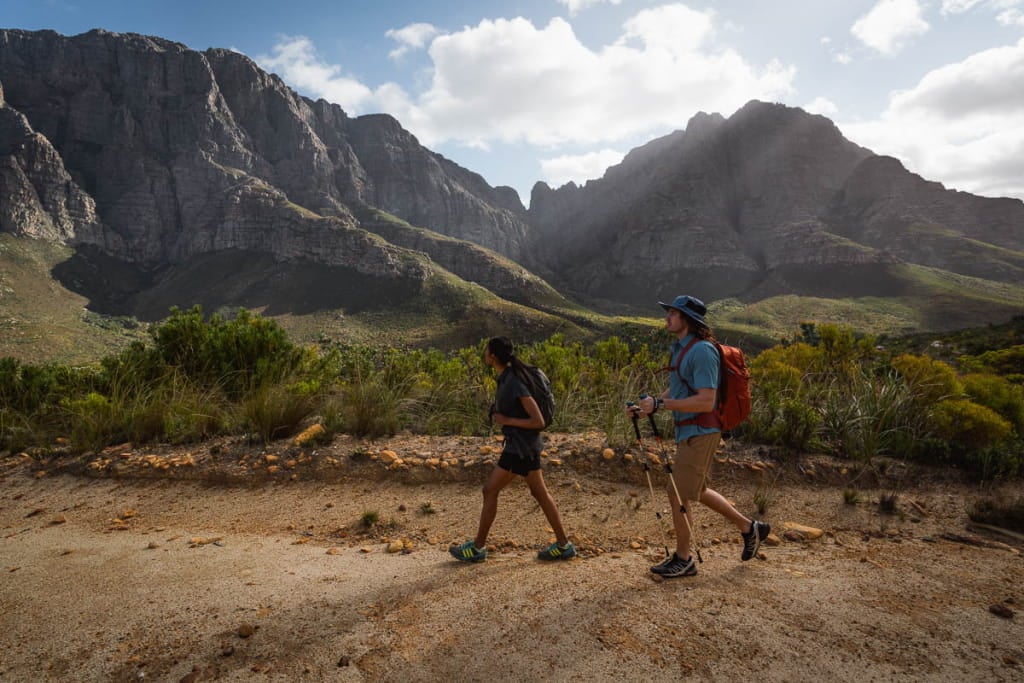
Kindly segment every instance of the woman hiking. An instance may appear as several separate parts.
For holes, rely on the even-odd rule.
[[[540,458],[544,446],[541,431],[546,425],[541,410],[523,379],[528,376],[526,366],[515,356],[513,343],[506,337],[494,337],[486,344],[483,358],[498,374],[497,388],[491,416],[493,422],[501,426],[504,437],[504,448],[483,489],[483,502],[477,533],[474,539],[450,548],[451,555],[460,561],[481,562],[487,558],[486,543],[490,528],[496,516],[499,493],[517,477],[524,477],[532,495],[538,502],[556,537],[556,541],[537,553],[540,560],[565,560],[576,556],[576,550],[565,533],[557,506],[544,483]]]

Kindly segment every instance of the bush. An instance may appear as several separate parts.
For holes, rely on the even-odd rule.
[[[960,363],[966,370],[975,372],[986,371],[1005,377],[1009,381],[1019,385],[1024,383],[1024,345],[1017,345],[1006,348],[984,352],[976,356],[966,356],[959,359]]]
[[[372,439],[395,434],[399,429],[401,424],[399,407],[401,403],[392,389],[381,383],[377,377],[371,376],[365,380],[359,379],[348,384],[343,391],[341,405],[341,423],[346,431],[358,437],[367,437]]]
[[[70,436],[72,446],[82,451],[89,450],[97,450],[109,444],[128,441],[131,431],[131,420],[123,402],[111,399],[98,393],[92,392],[83,397],[64,401],[64,405],[71,417],[72,426]]]
[[[955,370],[945,363],[922,356],[915,356],[903,353],[892,360],[892,366],[902,377],[919,402],[923,404],[931,404],[963,394],[963,387],[957,378]]]
[[[263,387],[252,393],[242,404],[243,425],[265,442],[295,434],[302,422],[314,412],[317,405],[315,388],[301,383],[289,385],[277,384]]]
[[[780,398],[753,412],[750,420],[749,431],[753,439],[801,451],[809,450],[816,445],[816,434],[821,421],[819,413],[805,402],[796,398]]]
[[[953,399],[940,402],[935,408],[934,419],[938,436],[948,442],[955,448],[964,452],[984,450],[1004,445],[1013,433],[1011,424],[991,409],[966,399]]]
[[[167,366],[175,369],[203,388],[221,388],[231,399],[238,399],[250,392],[292,376],[307,358],[303,351],[289,340],[285,331],[276,323],[242,309],[234,320],[227,321],[217,314],[204,321],[201,307],[195,306],[188,313],[172,308],[170,317],[152,330],[155,355]],[[151,360],[145,358],[147,368],[155,366]]]
[[[972,401],[991,409],[1008,421],[1013,427],[1018,437],[1024,436],[1024,387],[1013,384],[1004,378],[989,374],[981,374],[976,373],[963,376],[961,380],[965,391]]]

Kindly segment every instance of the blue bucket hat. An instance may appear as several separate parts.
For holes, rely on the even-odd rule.
[[[707,327],[704,316],[707,312],[707,308],[702,301],[694,297],[686,295],[679,295],[670,303],[658,302],[665,310],[672,309],[677,310],[700,325]]]

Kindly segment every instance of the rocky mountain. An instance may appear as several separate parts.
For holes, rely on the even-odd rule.
[[[352,213],[372,206],[417,225],[516,257],[526,236],[525,212],[513,190],[488,187],[481,177],[424,148],[391,117],[382,115],[351,119],[337,106],[300,97],[242,54],[216,49],[201,52],[158,38],[96,30],[70,38],[52,32],[0,31],[0,80],[5,94],[0,131],[0,158],[3,170],[3,231],[100,248],[103,254],[151,271],[186,263],[199,255],[235,250],[270,254],[279,261],[305,259],[321,264],[351,268],[369,276],[423,282],[429,269],[410,249],[387,242],[362,226]],[[461,259],[447,259],[454,270],[467,263],[466,279],[489,275],[495,288],[516,278],[499,269],[484,273],[473,263],[494,261],[494,252],[454,241],[431,243],[442,251],[461,250]]]
[[[700,113],[682,130],[639,147],[600,179],[554,190],[539,182],[533,190],[528,218],[537,229],[536,249],[531,253],[539,271],[567,291],[596,299],[639,302],[653,285],[660,297],[684,290],[699,290],[712,299],[731,297],[754,300],[782,293],[835,296],[896,295],[899,285],[891,276],[894,264],[911,263],[1001,282],[1024,283],[1024,203],[1014,199],[988,199],[946,189],[907,171],[896,159],[877,155],[847,140],[829,119],[784,106],[752,101],[729,118]]]
[[[303,98],[243,55],[219,48],[200,52],[160,38],[95,30],[71,38],[49,31],[0,30],[0,233],[71,246],[74,255],[51,270],[54,277],[104,312],[158,318],[169,305],[261,306],[284,313],[386,308],[401,300],[440,306],[449,321],[464,319],[469,306],[484,305],[496,319],[524,321],[536,310],[579,322],[580,304],[607,312],[649,310],[651,300],[687,291],[713,302],[730,298],[749,304],[791,295],[821,298],[903,297],[906,308],[936,297],[936,314],[959,296],[983,297],[991,306],[978,315],[993,318],[1024,310],[1024,202],[949,191],[846,139],[830,120],[782,105],[752,101],[731,116],[699,113],[683,129],[634,150],[599,179],[554,189],[538,182],[527,211],[511,188],[491,187],[481,176],[424,147],[392,117],[383,114],[351,117],[335,104]],[[936,316],[922,316],[913,325],[937,325]]]

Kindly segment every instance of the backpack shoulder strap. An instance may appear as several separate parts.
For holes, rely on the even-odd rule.
[[[697,342],[700,341],[697,337],[693,337],[682,349],[677,357],[673,357],[670,352],[669,365],[666,369],[669,371],[675,371],[682,381],[689,386],[682,377],[681,370],[681,365],[684,357]]]
[[[707,413],[701,413],[695,418],[674,421],[677,426],[692,424],[710,428],[721,428],[721,421],[717,412],[721,399],[723,368],[724,359],[722,351],[717,342],[705,340],[709,342],[715,350],[719,358],[719,368],[714,409]],[[700,339],[694,337],[682,350],[678,357],[678,362],[674,365],[670,365],[670,370],[675,370],[680,380],[692,394],[695,393],[692,387],[683,377],[681,373],[681,364],[685,355]]]

